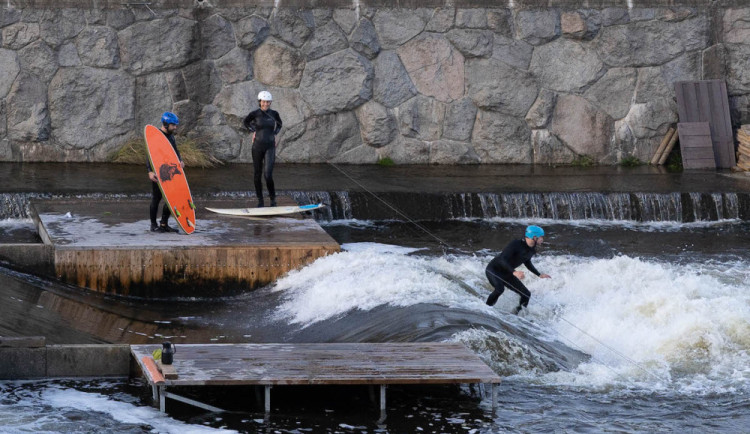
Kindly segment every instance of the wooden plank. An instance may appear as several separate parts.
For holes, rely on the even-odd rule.
[[[683,141],[683,137],[690,136],[706,136],[710,137],[710,127],[709,122],[682,122],[678,124],[678,132],[680,135],[680,143],[682,148]]]
[[[722,122],[716,122],[716,129],[720,136],[732,136],[733,132],[731,122],[731,115],[729,109],[728,98],[728,94],[725,81],[722,80],[715,82],[715,91],[714,95],[719,97],[715,99],[715,104],[712,108],[712,113],[716,113],[717,120],[721,119]]]
[[[697,102],[698,101],[696,83],[692,82],[687,82],[683,84],[684,101],[686,105],[685,109],[685,116],[680,116],[680,121],[687,122],[696,122],[700,121],[700,114]]]
[[[689,118],[687,111],[688,103],[685,99],[685,82],[676,82],[675,85],[675,91],[678,110],[678,118],[684,120],[688,120]]]
[[[734,166],[736,162],[734,156],[734,143],[731,126],[731,120],[729,112],[726,85],[724,81],[711,81],[711,87],[712,91],[711,96],[712,103],[711,110],[712,139],[716,156],[717,167],[726,168]]]
[[[683,165],[684,169],[715,169],[715,161],[713,158],[703,159],[692,158],[686,161]]]
[[[699,80],[701,81],[679,82],[675,84],[679,115],[681,123],[694,122],[709,122],[713,150],[715,155],[716,167],[725,168],[733,167],[736,161],[734,153],[734,139],[732,133],[727,91],[726,84],[723,80]]]
[[[167,379],[168,385],[279,385],[332,384],[345,385],[368,384],[441,384],[472,383],[499,383],[500,379],[481,359],[460,343],[385,343],[381,344],[343,343],[339,344],[214,344],[198,345],[184,344],[180,346],[180,355],[174,359],[174,366],[180,373],[179,379],[173,380]],[[159,346],[152,345],[135,345],[130,347],[134,355],[146,354]]]
[[[713,149],[709,147],[696,147],[691,149],[687,149],[687,148],[683,150],[683,161],[699,159],[701,160],[705,159],[707,160],[714,159]],[[711,166],[715,167],[715,164]]]
[[[173,365],[165,365],[160,361],[156,362],[157,367],[164,377],[166,379],[171,379],[169,380],[177,379],[178,375]]]
[[[679,123],[678,128],[683,166],[686,169],[694,169],[715,168],[716,164],[713,145],[711,139],[711,134],[710,127],[708,122],[696,122],[694,123]]]
[[[711,100],[713,92],[711,83],[707,81],[698,81],[694,83],[696,91],[696,106],[698,113],[698,118],[690,122],[709,122],[709,127],[713,116],[711,108]]]

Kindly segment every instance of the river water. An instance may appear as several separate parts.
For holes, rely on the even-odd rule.
[[[145,302],[97,296],[6,268],[0,268],[0,295],[3,299],[0,335],[42,334],[51,342],[160,342],[166,338],[179,342],[370,342],[461,341],[502,376],[497,413],[482,389],[466,387],[389,387],[387,419],[378,422],[377,401],[366,388],[274,388],[272,416],[265,418],[256,390],[212,391],[199,397],[231,411],[212,415],[170,401],[168,416],[150,407],[150,391],[138,380],[0,381],[0,431],[5,432],[315,432],[653,432],[657,431],[748,432],[750,416],[750,224],[733,216],[733,197],[712,200],[723,213],[703,211],[686,220],[682,208],[666,216],[660,211],[623,218],[550,218],[548,214],[505,216],[497,208],[483,216],[463,215],[411,222],[403,218],[370,218],[355,206],[334,214],[317,216],[324,229],[343,245],[343,252],[322,258],[264,288],[239,296],[220,299],[180,299]],[[519,316],[509,314],[519,297],[507,291],[493,308],[483,303],[491,290],[483,274],[487,262],[528,224],[541,224],[549,234],[533,263],[553,278],[542,280],[528,273],[525,281],[532,293],[530,308]],[[0,225],[2,242],[35,242],[30,220],[19,214],[5,218]],[[656,202],[670,202],[668,194]]]

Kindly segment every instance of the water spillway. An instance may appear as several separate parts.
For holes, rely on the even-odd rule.
[[[713,221],[729,219],[750,220],[750,194],[741,192],[669,192],[665,193],[643,192],[548,192],[496,193],[480,192],[452,193],[387,192],[374,194],[358,191],[290,191],[284,192],[301,204],[323,203],[327,207],[316,212],[316,218],[323,220],[380,220],[385,219],[435,221],[471,218],[535,218],[559,220],[599,219],[644,222],[684,222]],[[28,193],[0,193],[0,220],[29,218],[28,205],[30,200],[60,197],[46,194]],[[76,197],[91,199],[109,199],[121,197],[145,198],[145,195],[89,194]],[[251,197],[247,192],[222,192],[219,197],[240,198]],[[196,196],[196,202],[212,199],[216,195]]]
[[[300,203],[325,203],[329,206],[321,217],[328,220],[349,219],[402,219],[406,217],[415,220],[448,220],[468,218],[537,218],[559,220],[599,219],[608,220],[676,222],[712,221],[728,219],[750,219],[750,195],[743,193],[632,193],[613,192],[609,193],[588,192],[488,193],[386,193],[374,195],[360,192],[293,192],[293,196]]]

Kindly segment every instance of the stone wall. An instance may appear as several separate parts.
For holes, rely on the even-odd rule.
[[[240,124],[244,116],[257,106],[257,92],[268,89],[284,121],[277,161],[371,163],[388,156],[397,163],[473,164],[480,163],[566,164],[586,155],[605,165],[632,155],[647,162],[670,125],[678,122],[673,82],[721,77],[727,81],[734,124],[750,123],[750,7],[734,1],[684,0],[605,0],[585,2],[526,0],[502,2],[485,0],[403,1],[311,1],[167,0],[124,5],[118,0],[12,0],[0,6],[0,161],[103,161],[122,144],[141,135],[144,124],[157,124],[161,113],[168,109],[180,115],[182,133],[210,143],[215,156],[234,163],[251,161],[249,137]]]

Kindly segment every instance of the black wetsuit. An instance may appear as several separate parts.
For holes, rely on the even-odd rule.
[[[486,269],[486,275],[489,281],[495,289],[485,302],[492,307],[503,292],[506,286],[521,296],[518,309],[527,306],[530,298],[531,293],[513,273],[516,268],[523,263],[529,271],[538,276],[540,275],[539,271],[535,268],[531,261],[536,252],[535,247],[529,247],[526,243],[524,239],[518,239],[510,242],[488,265]]]
[[[251,132],[255,132],[255,137],[252,146],[252,154],[254,173],[254,181],[257,198],[260,202],[263,199],[262,190],[261,173],[265,179],[271,201],[275,200],[275,189],[272,174],[275,157],[275,143],[276,137],[282,126],[282,121],[278,112],[271,109],[264,111],[259,108],[249,113],[243,122],[245,127]]]
[[[152,181],[152,200],[150,206],[150,218],[152,226],[156,226],[157,225],[156,221],[159,204],[163,196],[158,184],[158,183]],[[165,200],[162,212],[161,223],[162,226],[166,226],[170,215],[170,210],[168,205]],[[160,130],[169,141],[176,153],[180,161],[182,161],[180,154],[175,141],[174,135],[165,133],[160,128]],[[147,167],[149,172],[155,172],[150,161],[147,161]]]

